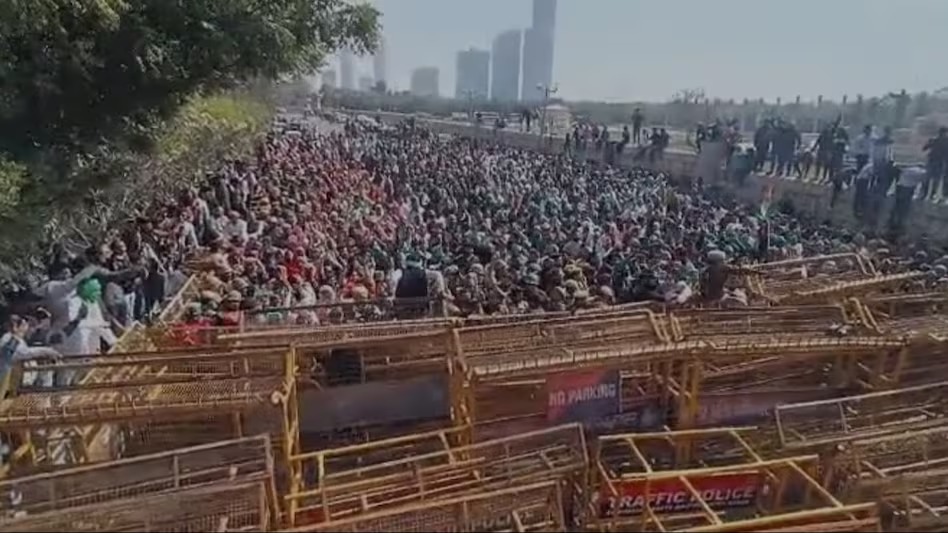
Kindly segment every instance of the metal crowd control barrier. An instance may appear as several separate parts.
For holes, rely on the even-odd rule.
[[[796,531],[879,531],[879,521],[876,503],[845,504],[828,491],[819,480],[819,458],[815,455],[764,459],[746,440],[754,429],[718,429],[604,436],[598,440],[591,472],[591,483],[598,496],[591,499],[586,509],[587,527],[594,531]]]
[[[852,298],[852,305],[859,310],[880,334],[908,336],[921,340],[942,341],[948,333],[948,292],[927,292],[920,293],[877,295],[859,299]]]
[[[294,350],[280,346],[275,348],[188,350],[176,352],[145,352],[107,355],[36,368],[37,371],[72,370],[81,375],[97,374],[111,377],[106,383],[83,380],[75,386],[49,391],[43,389],[27,392],[0,402],[0,428],[30,436],[30,444],[35,450],[41,444],[47,455],[64,446],[75,455],[71,462],[95,462],[121,457],[135,448],[126,436],[147,438],[156,431],[155,424],[202,422],[207,426],[195,425],[193,435],[168,427],[159,432],[166,437],[178,435],[177,445],[212,441],[220,438],[218,419],[226,418],[229,435],[244,435],[244,424],[259,428],[268,426],[268,420],[287,420],[263,414],[276,411],[285,390],[295,394],[296,357]],[[275,437],[282,437],[285,432],[282,422],[269,429]],[[175,444],[175,439],[170,437],[165,444]]]
[[[568,526],[564,517],[561,485],[555,481],[525,485],[521,485],[484,493],[472,493],[453,498],[405,506],[346,519],[300,527],[287,531],[300,532],[350,532],[355,533],[388,532],[468,531],[487,532],[527,531],[546,532],[569,531]]]
[[[681,429],[724,424],[736,396],[766,393],[770,406],[830,394],[886,390],[901,382],[910,363],[932,358],[928,346],[916,360],[905,355],[917,347],[911,338],[885,332],[882,292],[914,278],[886,278],[875,284],[840,284],[823,303],[851,293],[864,295],[862,300],[838,300],[844,304],[731,310],[669,311],[638,306],[562,315],[453,320],[431,319],[307,328],[277,328],[214,334],[215,348],[167,351],[145,327],[132,330],[119,344],[138,352],[99,356],[67,365],[87,375],[78,385],[46,394],[27,393],[0,403],[0,425],[34,437],[51,428],[85,428],[78,461],[112,456],[130,435],[152,431],[189,438],[186,424],[205,425],[206,432],[219,432],[219,419],[259,412],[275,427],[271,434],[287,465],[286,521],[294,526],[356,530],[380,524],[410,530],[432,522],[441,527],[498,529],[545,528],[557,518],[531,514],[533,508],[497,509],[499,523],[487,523],[453,513],[483,502],[505,503],[499,492],[565,479],[559,501],[585,495],[586,439],[579,424],[532,431],[525,430],[563,423],[567,409],[553,401],[574,385],[594,383],[594,395],[613,394],[623,417],[643,406],[658,410],[656,421]],[[815,484],[819,465],[810,458],[765,459],[755,451],[738,464],[720,464],[710,448],[686,446],[684,433],[661,433],[661,439],[678,443],[672,473],[646,462],[653,472],[638,472],[607,492],[644,487],[645,500],[669,483],[679,483],[679,493],[697,495],[689,512],[651,513],[657,516],[609,517],[591,527],[675,529],[689,527],[712,531],[776,530],[807,531],[818,525],[836,530],[878,526],[874,506],[830,500]],[[318,390],[332,387],[327,364],[333,352],[353,352],[359,361],[355,383],[400,382],[421,375],[446,376],[450,390],[450,418],[452,429],[312,453],[303,453],[297,382]],[[703,496],[702,480],[732,477],[747,472],[799,498],[781,499],[771,491],[760,501],[767,516],[724,515]],[[171,528],[255,528],[260,514],[245,506],[226,518],[207,504],[207,514],[195,510],[195,522],[160,516],[109,501],[100,510],[116,514],[129,529],[152,523]],[[159,510],[173,505],[172,493],[138,495]],[[922,430],[913,425],[911,433],[930,442],[938,427]],[[80,515],[67,509],[51,523],[66,524]],[[897,436],[869,434],[865,439],[875,445]],[[238,435],[251,420],[238,416],[232,421]],[[596,432],[598,411],[581,420]],[[872,464],[881,471],[889,467],[889,453]],[[649,436],[632,435],[631,454]],[[233,499],[249,498],[254,489],[242,486]],[[205,487],[176,487],[171,492],[190,491]],[[272,520],[280,514],[271,508],[266,515]],[[192,491],[194,502],[205,497]]]
[[[805,449],[816,450],[853,440],[945,425],[944,418],[948,411],[948,381],[932,384],[895,389],[833,399],[781,405],[777,407],[774,414],[781,447],[785,449]]]
[[[19,445],[10,456],[10,461],[6,464],[0,465],[0,480],[7,475],[11,467],[17,464],[35,466],[40,463],[41,455],[44,461],[49,462],[51,458],[44,454],[40,454],[33,442],[33,436],[28,432],[20,432],[18,436]],[[155,345],[151,340],[146,327],[137,321],[122,335],[111,349],[110,353],[137,352],[155,350]],[[196,276],[191,276],[178,292],[168,303],[157,319],[157,324],[168,324],[178,319],[187,303],[196,294],[198,281]],[[104,438],[103,432],[108,430],[101,426],[90,426],[78,430],[84,440],[78,448],[85,450],[95,447],[95,442]],[[100,384],[112,381],[112,376],[106,372],[95,370],[82,377],[82,382]],[[69,452],[61,446],[54,455],[63,456]],[[19,371],[10,373],[15,377],[19,376]],[[15,385],[11,391],[12,396],[16,394]],[[62,444],[66,445],[71,440],[65,439]]]
[[[317,322],[324,325],[334,324],[339,325],[350,323],[369,323],[422,318],[442,318],[446,316],[443,298],[377,298],[359,301],[350,300],[301,306],[258,309],[244,312],[243,331],[249,331],[270,327],[311,327]]]
[[[266,505],[267,487],[260,482],[172,490],[162,493],[155,493],[131,499],[116,500],[90,506],[64,509],[38,515],[21,515],[7,521],[0,521],[0,531],[29,532],[101,530],[118,532],[123,531],[236,531],[261,532],[270,531],[275,519]]]
[[[485,493],[507,487],[547,481],[567,481],[570,495],[583,493],[581,480],[587,463],[584,435],[580,426],[574,424],[463,446],[451,446],[448,432],[438,432],[393,439],[356,446],[303,454],[289,458],[292,482],[286,505],[289,524],[294,525],[334,522],[402,506],[433,500],[438,501],[476,493]]]
[[[95,518],[90,510],[97,507],[177,490],[245,483],[262,483],[266,491],[265,504],[272,514],[278,509],[274,475],[273,452],[267,435],[230,440],[115,461],[94,464],[25,477],[0,481],[0,492],[14,497],[0,499],[0,512],[9,517],[20,516],[41,517],[75,509],[90,519]]]
[[[846,452],[834,458],[832,462],[838,492],[850,500],[867,499],[878,501],[885,512],[884,531],[944,531],[948,524],[944,494],[948,475],[948,427],[942,427],[888,435],[882,437],[854,441]]]
[[[518,420],[527,427],[561,415],[558,409],[549,403],[549,395],[558,390],[573,390],[583,383],[593,383],[612,398],[618,395],[619,410],[597,414],[623,420],[633,427],[644,422],[634,411],[643,405],[659,410],[658,419],[665,420],[663,413],[674,412],[675,426],[681,429],[725,423],[729,416],[766,416],[767,412],[728,413],[728,405],[734,404],[741,395],[769,393],[769,409],[786,401],[787,393],[793,398],[812,399],[857,388],[872,390],[891,386],[898,382],[898,368],[890,363],[905,349],[905,341],[876,337],[838,337],[802,335],[772,339],[737,336],[727,338],[655,344],[628,344],[618,341],[608,344],[574,346],[567,342],[511,352],[502,350],[469,358],[464,350],[459,372],[465,379],[454,400],[455,409],[473,413],[479,432],[491,425],[504,425]],[[713,398],[723,405],[721,409],[704,403]]]
[[[848,298],[882,293],[894,290],[907,283],[920,280],[930,275],[926,272],[914,271],[910,272],[875,276],[870,278],[850,279],[834,279],[835,283],[794,291],[781,302],[786,304],[819,303],[825,302],[842,301]]]

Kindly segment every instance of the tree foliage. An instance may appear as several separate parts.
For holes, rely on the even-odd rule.
[[[276,79],[284,75],[312,71],[328,53],[344,43],[358,50],[370,50],[376,41],[377,12],[369,6],[337,0],[4,0],[0,9],[0,149],[22,159],[48,149],[86,150],[107,140],[125,140],[135,149],[150,140],[148,128],[158,119],[170,117],[195,91],[228,88],[241,81],[256,78]]]
[[[156,129],[154,147],[149,153],[101,149],[88,159],[89,164],[73,171],[72,180],[98,184],[87,189],[77,202],[50,202],[40,191],[7,200],[9,194],[15,194],[17,180],[26,180],[25,169],[19,165],[0,161],[0,262],[16,271],[28,270],[33,267],[46,242],[61,242],[72,248],[81,248],[91,244],[94,239],[142,214],[154,201],[168,198],[183,185],[194,183],[223,160],[239,157],[249,152],[256,141],[265,134],[272,119],[272,106],[257,96],[243,90],[238,92],[191,98],[181,107],[176,115]]]
[[[26,170],[23,166],[2,158],[0,158],[0,217],[5,216],[12,212],[15,207],[19,202],[20,192],[24,182],[26,181]]]
[[[85,240],[143,207],[148,199],[175,188],[173,184],[196,177],[221,157],[241,152],[267,125],[270,110],[246,92],[248,88],[313,72],[330,52],[343,45],[361,52],[372,51],[377,38],[378,12],[370,6],[345,0],[3,0],[0,4],[0,263],[8,267],[12,258],[29,262],[41,240],[67,237]]]

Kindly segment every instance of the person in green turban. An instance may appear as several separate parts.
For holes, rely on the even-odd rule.
[[[77,295],[85,304],[97,304],[101,301],[102,293],[102,287],[100,282],[95,278],[88,278],[80,283],[77,289]]]
[[[78,284],[75,296],[70,299],[69,312],[70,324],[63,330],[66,335],[60,349],[61,353],[68,357],[91,355],[101,353],[104,347],[111,347],[118,341],[101,303],[103,289],[100,281],[95,278],[87,278]],[[56,373],[57,386],[70,386],[82,377],[77,375],[75,369],[65,369]]]

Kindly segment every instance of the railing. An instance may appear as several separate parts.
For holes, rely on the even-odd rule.
[[[127,421],[148,422],[171,421],[206,416],[230,415],[270,407],[272,392],[283,389],[287,363],[295,369],[295,362],[288,362],[286,346],[243,349],[231,348],[156,352],[148,351],[105,355],[37,366],[35,372],[72,371],[84,378],[72,387],[32,390],[5,400],[0,415],[0,425],[29,437],[40,430],[48,457],[72,452],[76,457],[69,462],[88,462],[114,458],[123,450],[112,441],[122,436],[114,431],[115,424]],[[16,459],[29,458],[26,453],[37,453],[34,440],[26,440],[17,451]],[[143,329],[129,332],[140,340],[149,338]],[[137,341],[126,335],[127,347],[138,347]],[[51,443],[55,443],[55,455],[51,452]]]
[[[676,311],[672,312],[670,318],[676,322],[676,327],[682,332],[679,339],[710,340],[729,337],[746,339],[755,337],[780,338],[795,336],[818,336],[828,334],[832,326],[841,326],[852,323],[842,305],[813,305],[808,306],[744,308],[735,310],[719,309],[707,309]],[[854,325],[862,326],[861,322]]]
[[[787,530],[822,531],[821,524],[848,531],[878,528],[876,503],[847,505],[837,499],[818,481],[819,456],[809,455],[764,460],[739,438],[748,458],[738,463],[706,467],[678,466],[677,462],[657,468],[638,448],[648,439],[666,440],[673,449],[689,443],[702,432],[668,432],[645,435],[632,434],[618,437],[627,444],[629,461],[638,464],[638,472],[617,474],[599,461],[593,467],[594,490],[599,490],[599,498],[590,498],[586,510],[589,528],[600,531],[652,531],[681,530],[710,532]],[[742,513],[741,509],[755,509],[753,513]],[[709,430],[713,434],[721,436],[720,430]]]
[[[273,458],[269,436],[265,435],[217,442],[210,444],[179,449],[133,458],[101,463],[9,480],[0,481],[0,492],[17,494],[16,499],[0,498],[0,513],[8,514],[21,513],[36,515],[73,508],[80,509],[93,505],[143,496],[175,489],[190,488],[232,482],[263,481],[269,484],[273,474]],[[275,495],[271,493],[268,498],[273,504]]]
[[[156,348],[150,337],[147,327],[139,322],[135,322],[117,341],[108,352],[113,354],[131,352],[151,351]],[[0,479],[4,478],[8,473],[12,464],[26,460],[35,465],[39,457],[32,435],[26,432],[19,435],[19,445],[12,453],[9,461],[0,465]],[[186,296],[195,290],[196,279],[193,275],[168,305],[158,320],[171,320],[172,316],[183,309]],[[80,378],[82,385],[107,383],[116,377],[111,373],[116,368],[94,368]],[[79,432],[84,441],[80,448],[88,451],[97,439],[102,438],[103,426],[98,426],[82,428]],[[16,365],[7,376],[11,398],[16,395],[22,370],[22,365]],[[59,366],[44,370],[53,373]],[[71,440],[62,440],[60,445],[67,445]],[[65,450],[60,449],[57,455],[65,454]],[[7,437],[8,442],[15,440]]]
[[[513,485],[563,479],[567,476],[585,471],[587,461],[584,437],[580,425],[572,424],[459,447],[451,446],[446,433],[440,447],[436,441],[434,450],[413,455],[387,458],[385,451],[414,442],[423,443],[424,439],[409,437],[365,445],[358,448],[379,461],[372,464],[351,463],[334,472],[326,470],[335,456],[336,461],[351,452],[352,448],[304,454],[290,459],[293,472],[311,472],[313,479],[296,486],[296,490],[286,496],[291,524],[337,520],[428,500],[441,500],[475,492],[486,492]],[[431,433],[424,436],[431,440]]]
[[[774,414],[781,446],[790,449],[816,449],[849,441],[943,424],[943,418],[948,412],[948,381],[932,384],[871,393],[828,400],[778,405]]]
[[[838,282],[819,287],[796,291],[788,295],[783,299],[783,303],[811,303],[831,301],[889,290],[905,283],[923,278],[929,275],[925,272],[913,271],[904,273],[890,274]]]
[[[379,298],[360,301],[343,301],[302,306],[268,308],[245,311],[242,327],[244,331],[275,326],[312,326],[318,323],[323,325],[336,324],[382,322],[410,318],[436,318],[446,316],[443,298],[420,297],[422,298]]]
[[[474,493],[418,505],[401,507],[350,518],[306,526],[291,530],[297,532],[343,532],[358,533],[380,532],[463,531],[494,532],[519,531],[568,531],[562,508],[562,491],[559,483],[554,481],[519,486],[483,493]]]
[[[243,483],[229,482],[223,485],[185,489],[177,489],[162,493],[150,494],[131,499],[115,500],[83,507],[71,508],[35,515],[21,515],[0,523],[0,531],[21,532],[74,531],[90,530],[107,531],[269,531],[274,518],[267,504],[267,488],[263,482]]]
[[[175,295],[168,303],[155,321],[156,324],[168,324],[176,322],[183,316],[185,308],[198,295],[200,282],[198,275],[192,275]]]

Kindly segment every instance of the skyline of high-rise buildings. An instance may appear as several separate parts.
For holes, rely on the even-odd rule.
[[[557,0],[532,0],[531,22],[529,28],[504,30],[493,37],[489,51],[475,46],[456,52],[454,98],[466,98],[470,95],[507,102],[525,101],[534,103],[544,99],[543,87],[552,87],[553,79]],[[341,88],[355,91],[357,82],[362,86],[366,66],[370,60],[374,87],[383,81],[389,90],[398,90],[388,71],[389,52],[385,38],[381,36],[376,51],[369,57],[357,60],[350,49],[342,49],[339,54],[338,82]],[[427,66],[412,71],[410,92],[416,93],[416,79],[419,73],[424,81],[425,92],[431,92],[430,76],[434,73]]]
[[[519,100],[519,95],[521,64],[522,30],[515,29],[503,32],[497,35],[493,42],[491,57],[491,86],[490,99],[505,102],[515,102]]]
[[[490,67],[491,55],[489,51],[479,49],[473,47],[457,52],[456,67],[456,80],[455,97],[460,99],[471,97],[477,99],[487,99],[489,95]]]

